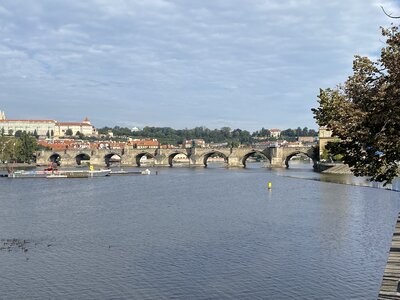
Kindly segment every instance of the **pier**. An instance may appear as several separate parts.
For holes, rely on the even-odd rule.
[[[396,223],[395,229],[393,235],[392,242],[389,255],[384,273],[382,282],[378,298],[378,300],[387,300],[400,299],[400,215],[399,213]]]

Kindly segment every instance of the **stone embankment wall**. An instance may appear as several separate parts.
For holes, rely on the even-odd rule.
[[[314,167],[315,171],[326,174],[352,174],[351,170],[348,165],[340,163],[317,163]]]

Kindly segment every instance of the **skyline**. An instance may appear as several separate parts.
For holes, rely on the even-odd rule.
[[[381,4],[389,14],[400,12],[399,1],[332,1],[326,4],[311,0],[291,1],[204,1],[200,4],[176,0],[119,1],[91,0],[84,3],[63,1],[41,1],[37,3],[6,0],[0,4],[0,64],[2,70],[0,84],[0,107],[10,119],[35,119],[80,120],[87,116],[99,128],[105,126],[137,127],[151,126],[181,129],[202,126],[213,129],[225,126],[253,131],[263,128],[287,128],[300,127],[317,128],[311,110],[317,103],[319,88],[333,87],[345,81],[350,74],[354,55],[358,54],[376,58],[383,44],[379,26],[387,27],[393,20],[382,14]]]

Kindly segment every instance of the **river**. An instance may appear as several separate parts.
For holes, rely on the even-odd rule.
[[[308,299],[376,299],[386,262],[396,218],[400,208],[400,193],[382,189],[360,186],[358,179],[330,179],[313,172],[307,164],[291,164],[290,170],[270,170],[265,168],[227,169],[211,166],[207,168],[160,168],[157,175],[116,177],[85,179],[14,179],[0,178],[0,237],[5,245],[12,239],[25,240],[25,246],[9,245],[0,250],[0,299]],[[332,183],[343,180],[356,185]],[[272,190],[267,189],[267,181],[272,182]]]

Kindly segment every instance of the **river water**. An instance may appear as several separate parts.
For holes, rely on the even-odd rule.
[[[14,179],[0,178],[0,239],[6,244],[8,239],[26,240],[24,248],[12,245],[0,251],[0,299],[7,299],[376,299],[386,262],[396,217],[400,209],[400,193],[381,189],[353,185],[339,184],[325,181],[333,181],[311,171],[308,165],[299,164],[288,170],[271,170],[263,168],[227,169],[215,167],[203,168],[161,168],[158,175],[115,177],[87,179]],[[272,190],[267,189],[267,181],[272,182]]]

